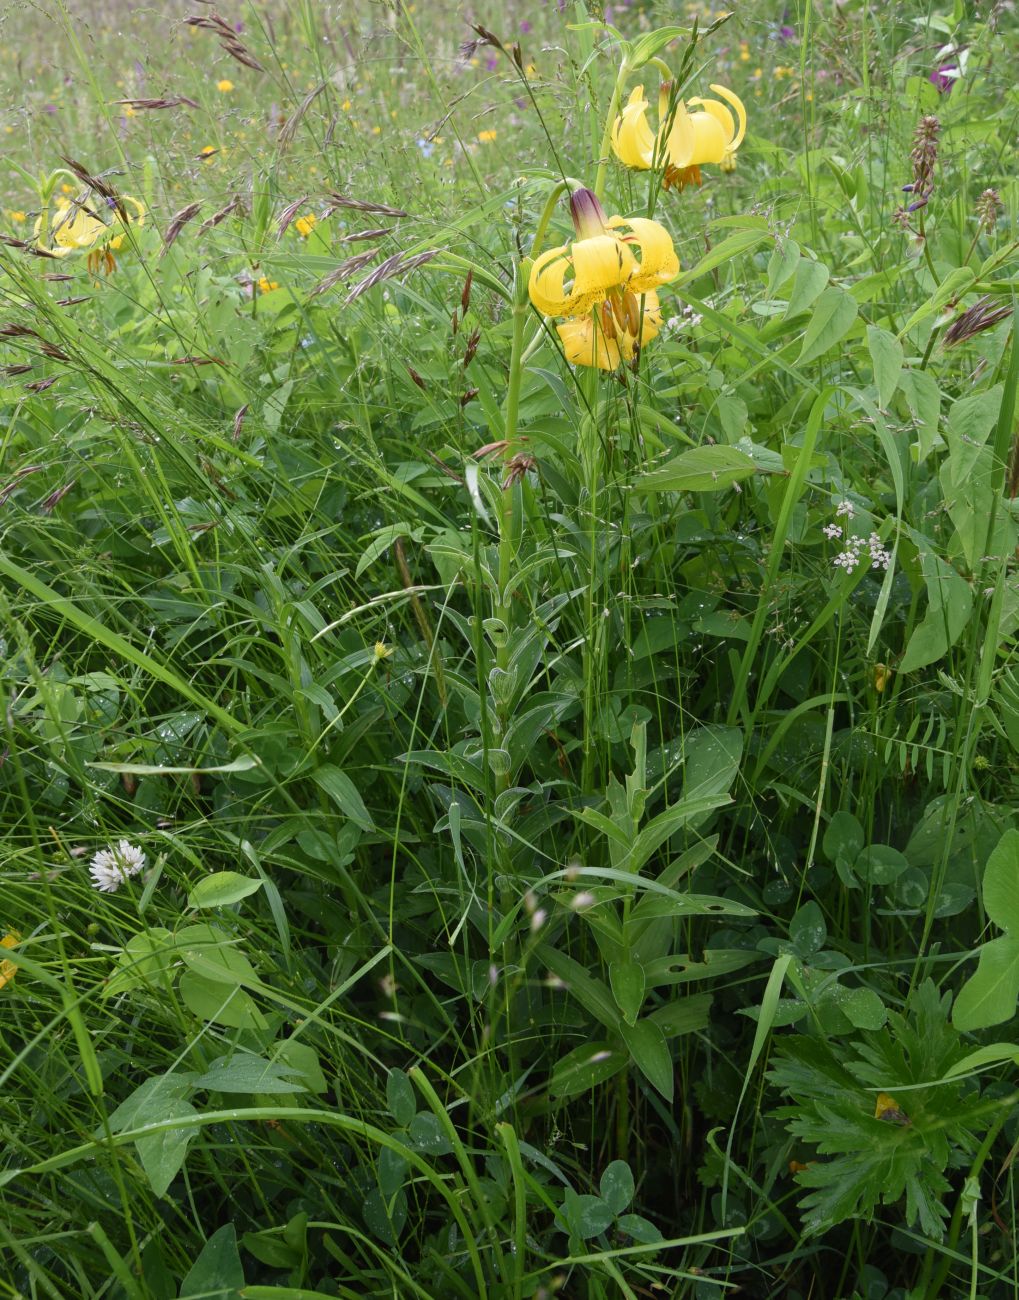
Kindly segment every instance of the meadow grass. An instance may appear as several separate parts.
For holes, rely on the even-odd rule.
[[[441,2],[39,3],[0,6],[0,628],[2,876],[0,984],[0,1296],[142,1299],[781,1297],[890,1300],[1015,1296],[1019,921],[1016,344],[1015,5],[777,5],[516,3],[471,11]],[[626,278],[608,278],[596,317],[536,309],[535,258],[576,241],[567,200],[587,187],[621,217],[655,222],[680,259],[627,319]],[[664,79],[666,130],[719,84],[746,102],[748,138],[693,179],[620,162],[611,127],[640,83],[653,129]],[[650,274],[649,225],[601,233]],[[597,337],[620,349],[608,369],[586,365]]]

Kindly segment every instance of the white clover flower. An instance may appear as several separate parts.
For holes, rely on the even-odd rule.
[[[125,881],[140,872],[146,866],[146,856],[140,847],[133,845],[126,839],[121,839],[117,845],[98,851],[91,860],[90,869],[93,886],[103,892],[116,892]]]

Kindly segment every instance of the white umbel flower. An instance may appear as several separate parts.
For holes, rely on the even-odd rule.
[[[94,887],[103,892],[116,892],[127,879],[139,873],[146,864],[146,856],[140,847],[133,845],[126,839],[121,839],[117,845],[97,852],[91,860],[90,871]]]

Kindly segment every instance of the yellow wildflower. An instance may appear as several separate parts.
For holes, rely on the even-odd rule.
[[[727,103],[696,97],[670,105],[670,86],[663,82],[659,97],[659,128],[655,134],[647,122],[648,105],[642,84],[635,87],[613,128],[612,144],[617,157],[627,166],[645,170],[659,165],[665,169],[664,185],[682,187],[689,183],[700,183],[700,165],[706,163],[724,164],[732,161],[745,135],[746,114],[742,99],[726,88],[714,83],[710,88]],[[736,111],[735,121],[726,103]]]
[[[497,138],[497,129],[488,129],[479,132],[477,138],[480,143],[489,143],[493,141]]]
[[[269,280],[267,277],[261,276],[256,283],[260,293],[265,294],[279,288],[278,282]]]
[[[580,188],[570,198],[571,215],[578,238],[571,244],[547,250],[536,259],[530,273],[528,289],[532,304],[545,315],[569,318],[557,327],[567,359],[573,364],[613,369],[622,361],[631,360],[638,348],[655,337],[661,328],[661,314],[655,290],[675,277],[680,267],[669,234],[659,223],[645,218],[607,218],[594,192]],[[564,285],[568,274],[571,281],[569,289]]]
[[[217,90],[221,93],[228,93],[234,91],[234,83],[228,79],[224,78],[217,82]]]
[[[875,663],[873,667],[873,676],[875,688],[878,693],[883,693],[892,675],[892,669],[884,663]]]
[[[307,238],[317,224],[317,218],[313,213],[309,213],[295,220],[295,228],[302,237]]]
[[[3,958],[0,962],[0,988],[2,988],[14,978],[17,970],[16,964]],[[16,947],[20,937],[13,933],[6,933],[0,941],[0,948],[11,949]]]
[[[112,257],[108,251],[120,248],[124,239],[123,229],[125,215],[128,224],[140,226],[144,224],[145,209],[142,203],[131,196],[123,195],[120,199],[121,209],[110,208],[110,221],[102,220],[95,208],[85,204],[72,205],[60,199],[50,217],[48,229],[44,231],[46,212],[41,213],[35,224],[34,235],[38,246],[61,258],[90,248],[89,263],[104,261],[108,269],[112,269]],[[101,245],[102,255],[93,258],[97,245]]]

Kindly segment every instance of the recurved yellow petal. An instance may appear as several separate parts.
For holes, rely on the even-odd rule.
[[[567,245],[544,251],[535,261],[530,272],[528,287],[529,296],[536,309],[544,315],[552,316],[566,314],[569,308],[570,295],[564,288],[565,275],[571,268]]]
[[[633,90],[626,105],[614,124],[612,140],[614,152],[624,165],[640,169],[648,169],[652,166],[656,138],[647,121],[648,102],[644,97],[644,88],[642,84]]]
[[[608,224],[614,229],[625,227],[632,233],[623,237],[625,242],[640,253],[640,262],[634,264],[634,270],[627,282],[628,287],[636,294],[642,294],[670,281],[679,273],[679,262],[675,253],[671,237],[666,229],[656,221],[635,217],[625,221],[619,217],[613,217]]]
[[[747,120],[745,107],[741,98],[732,91],[718,84],[711,84],[710,89],[727,101],[735,110],[738,121],[738,127],[735,133],[729,141],[728,150],[733,153],[739,147],[745,136]]]

